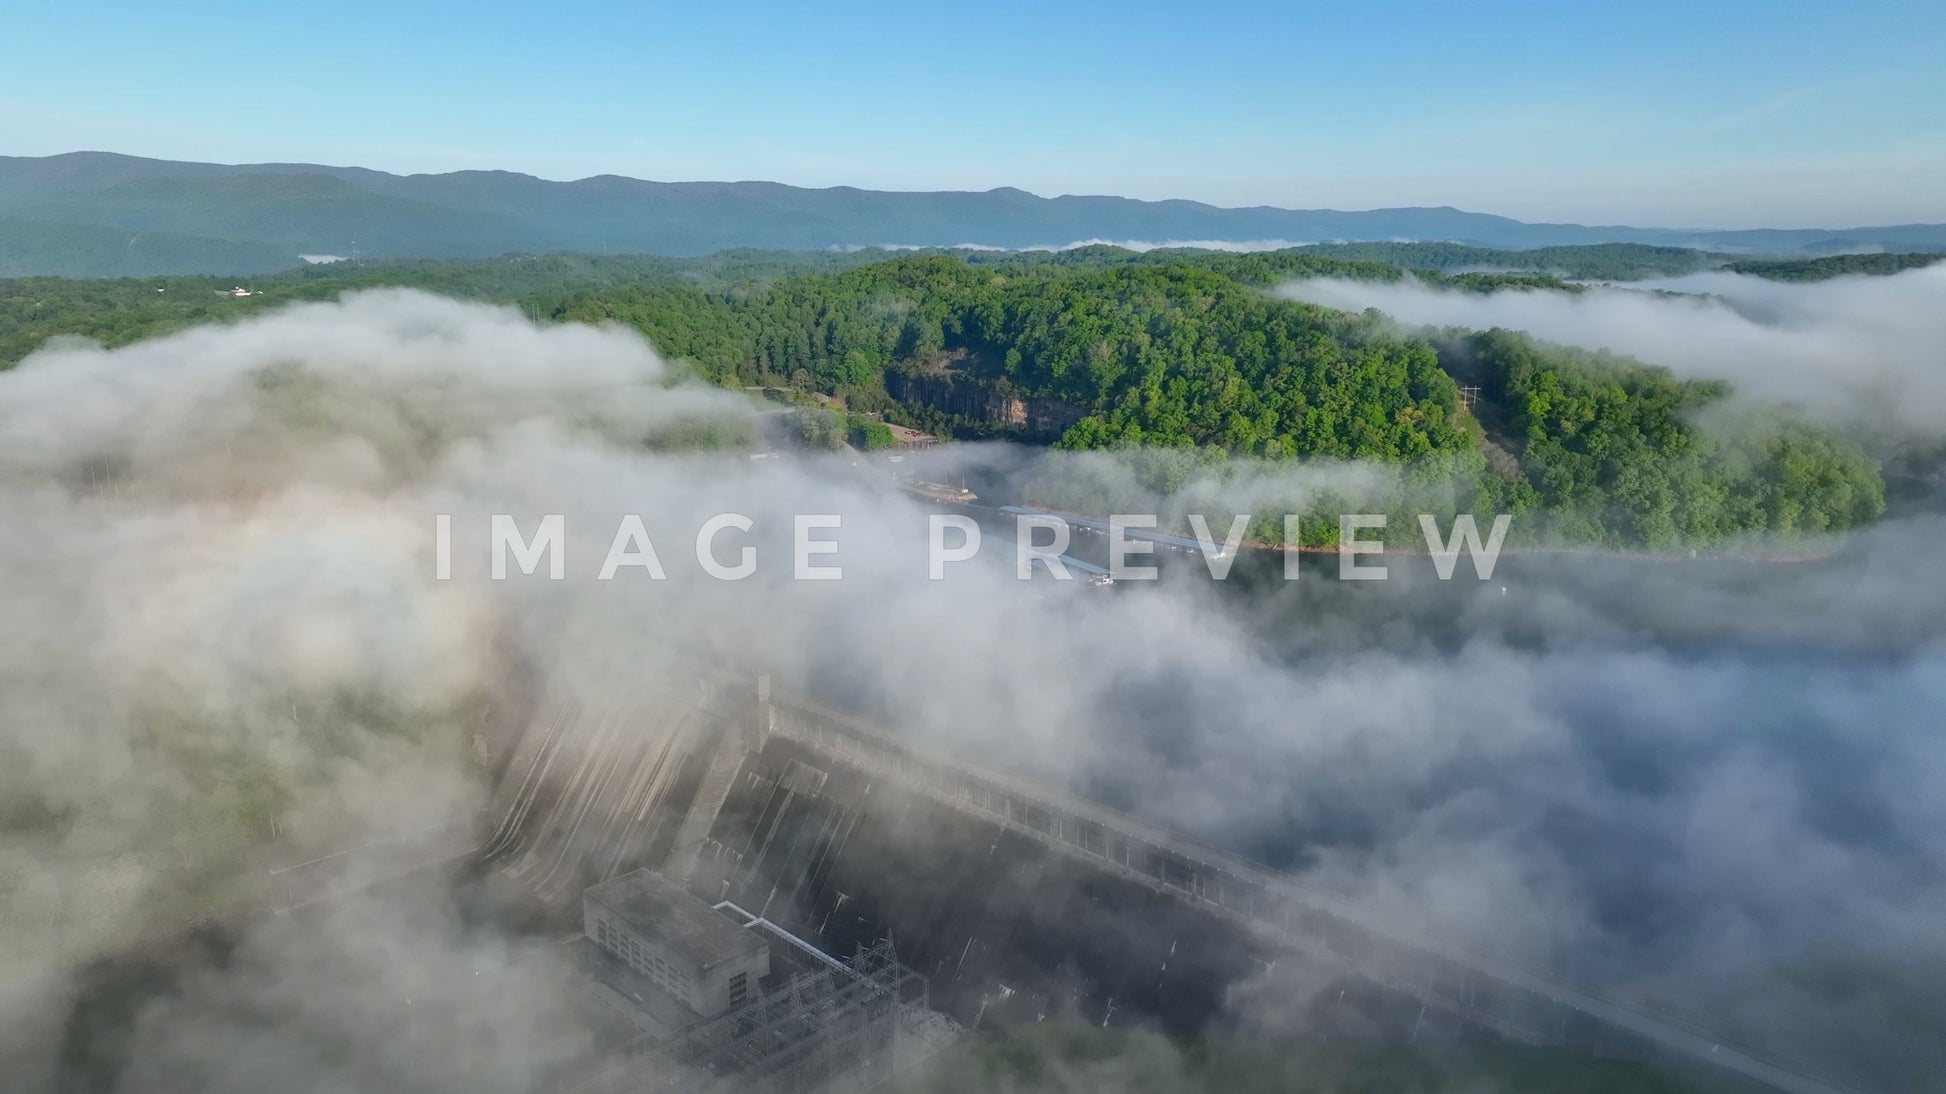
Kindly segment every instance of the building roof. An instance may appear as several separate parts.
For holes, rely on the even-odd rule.
[[[657,940],[704,968],[769,945],[763,937],[739,926],[700,899],[658,873],[643,868],[586,889],[583,897],[614,912],[631,930],[645,938]]]

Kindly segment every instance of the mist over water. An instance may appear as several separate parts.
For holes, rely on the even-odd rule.
[[[1792,404],[1835,424],[1857,430],[1939,437],[1946,431],[1938,413],[1946,400],[1946,263],[1881,277],[1853,276],[1796,284],[1719,271],[1620,285],[1596,285],[1574,294],[1546,290],[1477,292],[1431,286],[1409,279],[1391,283],[1318,278],[1282,286],[1281,295],[1350,310],[1374,308],[1409,326],[1523,329],[1544,340],[1608,350],[1671,368],[1684,376],[1729,380],[1743,396]]]
[[[0,378],[0,600],[10,611],[0,650],[0,1017],[13,1075],[55,1086],[77,966],[247,900],[266,869],[476,811],[489,790],[470,738],[528,693],[623,703],[676,654],[770,673],[777,689],[846,705],[922,744],[1010,764],[1296,873],[1394,925],[1709,1016],[1711,1023],[1885,1089],[1912,1089],[1946,1069],[1946,585],[1935,564],[1946,520],[1921,514],[1890,520],[1807,562],[1753,563],[1508,554],[1490,580],[1436,581],[1425,559],[1394,558],[1387,582],[1334,582],[1335,558],[1307,558],[1295,583],[1252,565],[1216,584],[1179,559],[1156,585],[1088,590],[1013,579],[1010,555],[958,564],[946,582],[926,580],[926,502],[841,457],[762,461],[689,449],[696,428],[752,429],[750,403],[682,380],[639,336],[617,329],[534,326],[513,311],[385,290],[113,350],[56,345]],[[559,952],[435,887],[382,905],[361,899],[255,923],[136,1013],[109,1084],[125,1089],[526,1089],[581,1050]],[[1519,325],[1544,337],[1614,348],[1850,413],[1877,389],[1820,351],[1822,331],[1883,330],[1911,419],[1943,407],[1933,318],[1898,318],[1941,286],[1931,270],[1860,288],[1777,293],[1762,321],[1721,303],[1627,297],[1561,304],[1360,285],[1358,301],[1409,322]],[[491,514],[565,517],[566,579],[487,579]],[[694,560],[695,530],[720,511],[750,516],[759,569],[738,583],[709,579]],[[843,581],[792,581],[791,516],[836,512]],[[930,474],[1004,480],[1036,457],[1004,446],[953,446],[929,456]],[[1209,511],[1216,527],[1265,496],[1304,497],[1326,468],[1267,468]],[[668,580],[633,570],[595,579],[622,515],[641,514]],[[452,516],[453,580],[433,580],[434,515]],[[1711,291],[1759,305],[1759,291],[1735,281]]]

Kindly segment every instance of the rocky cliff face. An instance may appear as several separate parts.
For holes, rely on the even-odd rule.
[[[1029,440],[1050,441],[1057,439],[1066,429],[1088,413],[1086,406],[1048,397],[1025,397],[999,391],[989,382],[974,377],[945,374],[910,375],[888,371],[885,381],[889,395],[902,402],[924,405],[949,414],[995,425]]]

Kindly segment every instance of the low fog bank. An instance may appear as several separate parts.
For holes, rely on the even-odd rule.
[[[1689,1008],[1898,1084],[1941,1067],[1946,906],[1946,584],[1932,564],[1945,524],[1916,518],[1871,530],[1822,563],[1730,568],[1569,557],[1503,559],[1492,581],[1437,582],[1401,559],[1395,581],[1337,584],[1323,559],[1297,582],[1189,580],[1093,591],[1015,581],[1006,544],[927,581],[926,503],[843,457],[766,460],[682,450],[683,437],[749,427],[751,403],[680,382],[640,337],[623,330],[533,326],[511,311],[386,290],[115,350],[54,346],[0,377],[0,601],[11,623],[0,643],[0,904],[0,1007],[58,1026],[75,964],[251,899],[266,870],[479,809],[488,779],[469,752],[473,733],[528,691],[621,702],[672,653],[769,670],[778,688],[842,701],[929,744],[1014,763],[1285,866],[1403,926]],[[532,940],[465,918],[436,892],[375,915],[354,900],[300,920],[271,918],[135,1018],[126,1089],[222,1089],[517,1088],[576,1050],[560,962]],[[493,513],[565,518],[565,577],[488,578]],[[693,556],[697,529],[725,510],[751,517],[758,571],[736,583],[709,579]],[[792,580],[791,516],[840,513],[837,532],[842,581]],[[1288,468],[1243,477],[1212,525],[1266,497],[1301,497],[1347,470]],[[639,514],[666,575],[596,576],[626,514]],[[936,456],[964,473],[1016,473],[1019,451],[981,445]],[[59,1037],[22,1035],[3,1047],[24,1075],[51,1075]],[[452,580],[434,580],[434,515],[451,515]],[[438,1001],[432,1028],[397,1020],[403,999]]]
[[[928,250],[959,250],[1021,253],[1041,251],[1056,252],[1103,246],[1138,252],[1174,249],[1242,253],[1285,250],[1310,245],[1308,242],[1279,239],[1241,240],[1115,240],[1097,237],[1076,240],[1063,244],[1046,244],[1015,247],[1008,247],[968,242],[945,247],[914,244],[878,244],[849,247],[844,250],[876,250],[899,251]]]
[[[1946,264],[1881,277],[1853,276],[1808,283],[1788,283],[1726,272],[1707,272],[1619,287],[1594,285],[1577,294],[1546,290],[1475,292],[1405,280],[1391,284],[1337,279],[1306,280],[1280,287],[1280,295],[1349,310],[1377,309],[1406,325],[1520,329],[1542,339],[1627,354],[1690,377],[1728,379],[1743,396],[1791,403],[1836,425],[1876,432],[1910,433],[1936,439],[1946,434],[1946,295]]]

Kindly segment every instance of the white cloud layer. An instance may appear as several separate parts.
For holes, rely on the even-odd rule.
[[[647,343],[625,330],[534,326],[510,310],[382,291],[112,350],[56,345],[0,378],[0,798],[0,1041],[21,1076],[54,1075],[71,966],[252,894],[266,868],[477,809],[486,791],[467,744],[480,719],[539,690],[598,702],[627,694],[669,652],[767,665],[781,690],[839,694],[920,739],[1105,792],[1161,821],[1271,858],[1413,927],[1636,992],[1653,991],[1786,1045],[1895,1077],[1937,1072],[1946,897],[1945,582],[1935,565],[1942,522],[1920,518],[1865,534],[1837,561],[1750,569],[1509,557],[1492,585],[1434,582],[1396,558],[1393,582],[1229,587],[1182,581],[1122,594],[1045,596],[997,565],[926,581],[924,504],[846,462],[658,452],[643,442],[685,422],[738,420],[749,407],[728,393],[676,384]],[[512,1089],[577,1049],[559,958],[430,898],[404,916],[350,905],[301,932],[276,919],[138,1016],[126,1086],[237,1089]],[[1883,287],[1843,285],[1777,295],[1799,311],[1775,324],[1723,305],[1602,297],[1594,305],[1389,290],[1412,322],[1479,322],[1482,307],[1525,318],[1634,316],[1757,348],[1834,338],[1888,309]],[[485,581],[487,515],[563,513],[570,531],[567,580]],[[749,582],[710,582],[684,557],[703,518],[729,509],[753,517],[762,567]],[[842,583],[789,581],[789,516],[841,512]],[[642,513],[670,578],[593,580],[621,515]],[[1271,464],[1244,479],[1250,497],[1302,497],[1324,471]],[[937,453],[940,476],[1032,458],[979,445]],[[454,516],[454,580],[432,580],[433,514]],[[437,1000],[440,1021],[408,1023],[404,999]],[[1910,304],[1937,280],[1905,277],[1888,290]],[[1843,374],[1789,350],[1803,381]],[[1922,388],[1908,409],[1946,407]]]
[[[1545,340],[1614,351],[1670,368],[1685,376],[1729,379],[1744,395],[1796,403],[1842,425],[1885,424],[1931,436],[1946,432],[1939,410],[1946,405],[1946,263],[1884,277],[1843,277],[1820,282],[1788,283],[1723,272],[1702,273],[1626,287],[1597,286],[1576,294],[1544,290],[1479,293],[1435,287],[1409,280],[1391,284],[1335,279],[1306,280],[1282,286],[1280,292],[1293,298],[1350,310],[1377,309],[1407,325],[1519,328]],[[1656,295],[1655,289],[1699,295]]]

